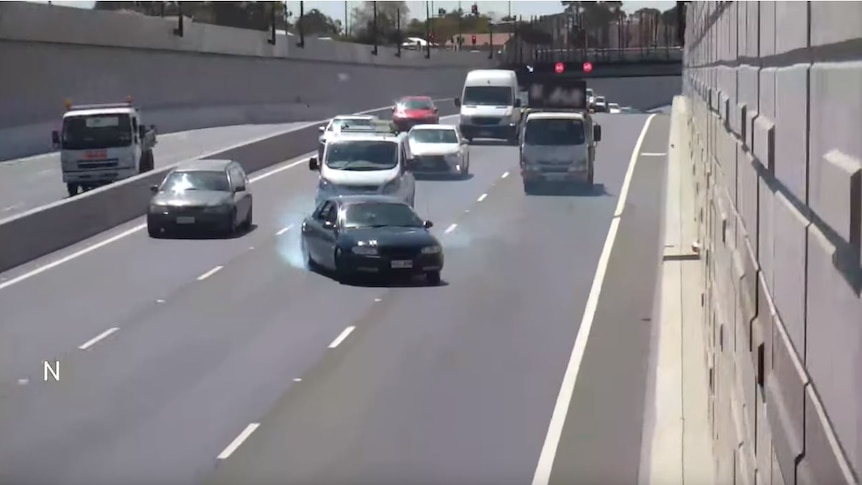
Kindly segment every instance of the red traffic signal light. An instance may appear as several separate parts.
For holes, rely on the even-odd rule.
[[[557,62],[554,67],[555,73],[560,74],[564,72],[565,68],[565,67],[564,63],[560,62]]]
[[[475,46],[477,42],[477,38],[476,35],[472,35],[471,38],[471,44]]]
[[[591,62],[587,61],[588,62],[584,62],[582,68],[585,73],[589,73],[593,70],[593,66]]]

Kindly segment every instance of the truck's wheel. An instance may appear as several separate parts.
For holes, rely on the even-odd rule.
[[[80,186],[76,184],[71,183],[67,183],[67,191],[69,196],[72,197],[78,194],[80,189]]]

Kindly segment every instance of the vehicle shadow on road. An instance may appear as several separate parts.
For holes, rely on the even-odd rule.
[[[488,139],[474,139],[468,144],[471,146],[491,146],[512,147],[517,146],[506,140]]]
[[[347,286],[351,286],[373,288],[420,288],[443,287],[450,285],[445,280],[441,280],[439,284],[431,284],[423,277],[420,276],[415,278],[409,278],[387,279],[369,277],[356,279],[342,284]]]
[[[228,240],[241,238],[256,231],[259,227],[255,224],[253,224],[246,230],[240,230],[230,235],[226,235],[213,231],[176,231],[162,234],[160,239],[185,240],[201,240],[224,239]]]
[[[540,196],[554,196],[558,197],[562,196],[573,197],[599,197],[610,196],[614,195],[607,191],[605,185],[600,183],[596,183],[591,187],[584,185],[555,186],[550,184],[533,188],[527,195],[531,197]]]
[[[467,173],[469,174],[463,176],[455,174],[414,174],[415,181],[443,182],[462,181],[466,181],[471,180],[475,176],[471,173]]]

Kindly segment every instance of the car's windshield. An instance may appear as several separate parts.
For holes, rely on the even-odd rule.
[[[423,222],[410,207],[404,204],[384,202],[363,202],[349,205],[344,213],[344,228],[378,227],[395,226],[408,227],[421,227]]]
[[[513,102],[513,95],[511,87],[505,86],[469,86],[464,89],[464,93],[462,103],[465,105],[504,106],[511,106]]]
[[[398,165],[398,144],[392,141],[362,140],[344,140],[328,144],[326,151],[326,165],[331,168],[343,170],[368,171],[389,169]]]
[[[528,145],[558,146],[563,145],[579,145],[585,142],[584,126],[582,120],[570,119],[534,119],[527,122],[524,135],[524,143]]]
[[[181,192],[190,190],[217,191],[226,192],[230,190],[230,185],[226,173],[221,171],[178,171],[170,174],[163,183],[161,190],[168,192]]]
[[[343,128],[344,126],[363,127],[373,127],[372,119],[358,118],[343,118],[341,119],[334,119],[330,125],[328,131],[334,131],[332,130]]]
[[[130,146],[132,142],[131,120],[129,114],[114,114],[106,115],[70,116],[63,119],[62,138],[62,148],[73,150],[102,149]]]
[[[454,130],[450,129],[414,129],[410,134],[410,140],[420,143],[436,143],[453,144],[458,143],[458,140]]]
[[[597,103],[603,103],[605,102],[605,98],[600,96],[595,98]]]
[[[424,99],[404,99],[399,102],[398,105],[401,109],[408,110],[429,110],[433,109],[433,105],[431,101]]]

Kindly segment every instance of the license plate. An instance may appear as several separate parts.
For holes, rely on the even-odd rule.
[[[178,224],[193,224],[195,223],[195,219],[194,217],[186,216],[180,216],[176,218],[177,225]]]
[[[397,260],[391,262],[391,267],[394,268],[399,269],[408,268],[412,268],[413,264],[414,263],[410,260]]]

